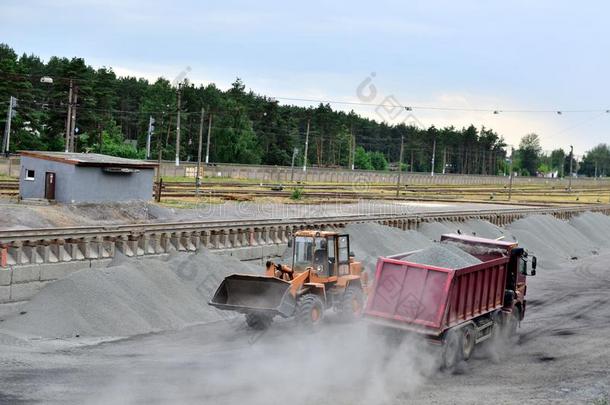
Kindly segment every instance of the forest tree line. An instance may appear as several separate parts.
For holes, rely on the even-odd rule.
[[[381,170],[397,169],[402,141],[404,146],[402,170],[430,172],[434,161],[434,172],[473,174],[507,174],[510,154],[502,136],[488,128],[467,127],[423,128],[403,124],[391,125],[360,116],[353,112],[336,111],[328,104],[320,103],[316,108],[280,104],[277,100],[249,91],[240,79],[236,79],[229,89],[223,91],[213,84],[196,85],[185,79],[178,85],[163,78],[150,82],[142,78],[118,77],[109,67],[93,68],[81,58],[52,57],[46,62],[34,55],[17,55],[8,45],[0,44],[0,128],[6,129],[9,100],[11,96],[18,99],[11,125],[10,151],[29,150],[64,151],[69,86],[71,81],[77,97],[75,152],[95,152],[131,158],[145,158],[149,119],[155,119],[150,157],[156,159],[160,150],[163,160],[173,160],[176,154],[177,120],[180,113],[180,161],[193,161],[197,159],[199,133],[203,131],[204,155],[208,126],[211,130],[209,150],[211,162],[277,165],[291,165],[294,151],[295,164],[302,165],[306,134],[309,126],[308,164],[321,167],[350,167]],[[569,156],[546,156],[540,151],[539,141],[520,145],[514,156],[514,170],[524,175],[532,175],[564,165]],[[579,165],[588,175],[596,164],[598,174],[606,174],[610,164],[608,149],[604,144],[606,153],[602,163],[600,151],[595,152],[595,162],[586,159]]]

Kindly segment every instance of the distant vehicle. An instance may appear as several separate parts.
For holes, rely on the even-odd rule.
[[[501,241],[455,234],[442,235],[441,240],[453,243],[483,262],[460,269],[450,269],[409,262],[409,253],[379,258],[373,287],[364,312],[364,319],[371,323],[394,331],[401,330],[424,335],[430,342],[441,345],[442,365],[451,369],[459,360],[469,360],[476,345],[489,339],[514,335],[519,323],[524,317],[526,310],[526,276],[536,274],[536,257],[532,258],[531,273],[528,274],[527,253],[514,242]]]

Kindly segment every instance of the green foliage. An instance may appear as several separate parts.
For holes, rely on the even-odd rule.
[[[355,149],[354,160],[354,164],[356,169],[367,170],[373,170],[374,168],[372,163],[370,154],[365,151],[363,147],[359,146]]]
[[[540,145],[540,140],[538,135],[533,133],[524,136],[521,140],[517,152],[518,160],[518,164],[522,171],[522,173],[527,173],[527,175],[536,175],[537,170],[541,155],[542,149]]]
[[[257,163],[276,165],[291,165],[294,148],[299,148],[294,164],[302,165],[306,128],[309,121],[310,133],[307,161],[309,166],[331,167],[348,166],[351,162],[352,138],[356,144],[355,168],[387,170],[390,162],[395,163],[399,161],[400,141],[404,137],[404,164],[414,171],[430,172],[432,147],[436,141],[436,172],[441,171],[445,162],[449,173],[486,174],[500,172],[506,155],[503,138],[490,129],[471,126],[464,128],[420,128],[403,124],[391,125],[359,116],[353,112],[334,111],[328,103],[306,108],[292,105],[282,105],[277,101],[249,91],[242,80],[236,79],[229,89],[223,90],[213,84],[197,86],[185,79],[181,87],[180,159],[194,161],[197,155],[201,109],[204,109],[204,143],[206,138],[208,121],[212,118],[210,157],[211,162]],[[164,78],[153,81],[132,77],[119,77],[108,67],[94,69],[81,58],[51,57],[46,63],[34,55],[17,55],[9,46],[0,44],[0,107],[13,95],[20,100],[12,125],[11,150],[30,149],[63,150],[67,99],[70,77],[78,90],[78,105],[76,123],[78,130],[77,151],[93,151],[131,157],[144,157],[149,117],[156,121],[152,144],[153,157],[161,148],[163,158],[173,160],[176,152],[177,87]],[[0,111],[0,131],[6,126],[6,111]],[[40,83],[41,75],[54,78],[53,85]]]
[[[610,147],[606,144],[602,143],[593,148],[585,154],[585,155],[578,171],[581,174],[589,176],[608,176],[610,168]]]
[[[298,187],[294,189],[291,194],[290,197],[292,200],[301,200],[304,194],[304,192],[303,188],[299,187]]]
[[[106,129],[101,132],[102,143],[100,148],[99,143],[93,145],[90,151],[95,151],[104,154],[128,158],[141,159],[145,158],[145,150],[137,150],[133,145],[125,143],[123,135],[115,123],[111,123]],[[86,141],[89,138],[85,138]]]
[[[372,166],[374,170],[378,170],[383,171],[388,169],[388,163],[386,159],[384,154],[380,152],[369,152],[370,160]]]

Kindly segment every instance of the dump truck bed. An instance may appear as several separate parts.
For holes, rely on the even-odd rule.
[[[509,260],[507,256],[496,257],[478,264],[458,269],[450,269],[409,262],[407,257],[378,258],[373,291],[368,300],[364,315],[370,321],[390,326],[411,330],[430,335],[437,336],[447,329],[457,324],[468,321],[491,312],[502,307],[507,269]]]

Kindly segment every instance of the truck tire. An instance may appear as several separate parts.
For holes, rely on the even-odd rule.
[[[443,338],[442,354],[441,361],[441,367],[447,370],[451,370],[460,362],[462,353],[462,335],[460,331],[456,331],[453,329],[449,329],[445,334]]]
[[[505,329],[506,337],[511,338],[517,335],[517,329],[521,319],[521,314],[520,307],[515,306],[512,312],[507,319],[507,323]]]
[[[471,356],[475,346],[475,332],[474,328],[470,325],[469,325],[462,328],[462,356],[463,360],[467,361]]]
[[[251,328],[257,330],[265,330],[269,328],[273,321],[273,317],[264,314],[254,313],[249,313],[245,315],[247,325]]]
[[[343,321],[349,322],[353,321],[357,319],[361,316],[364,303],[363,293],[359,286],[349,286],[345,291],[341,300],[338,306],[338,312],[340,316]]]
[[[297,302],[296,319],[298,326],[304,329],[312,331],[319,327],[324,317],[324,303],[317,295],[309,293],[300,297]]]

